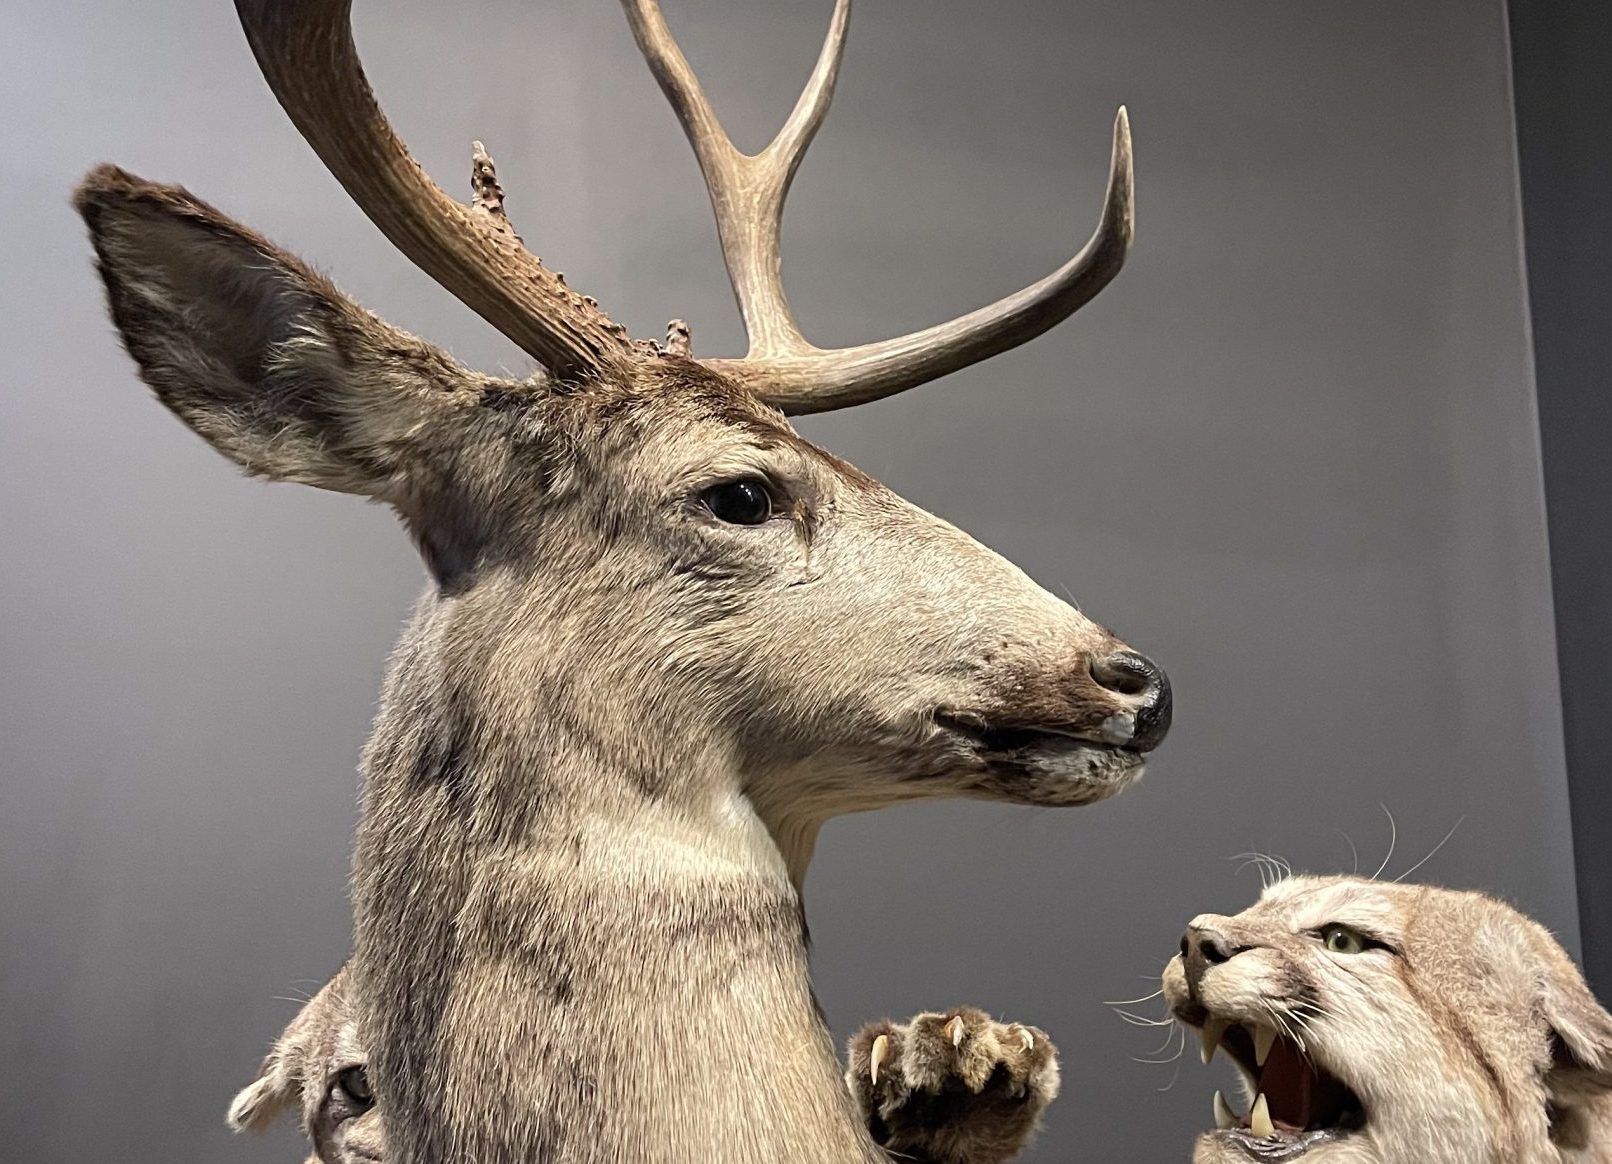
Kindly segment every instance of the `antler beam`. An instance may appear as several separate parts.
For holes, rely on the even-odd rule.
[[[818,349],[758,359],[704,361],[711,367],[737,379],[787,413],[801,414],[826,411],[877,400],[928,382],[1025,343],[1056,326],[1097,295],[1121,270],[1134,235],[1133,171],[1128,117],[1122,106],[1116,119],[1107,192],[1098,226],[1082,250],[1054,273],[1018,292],[956,319],[896,338],[840,349]]]
[[[419,266],[560,379],[580,379],[628,366],[633,354],[626,332],[526,250],[503,217],[500,192],[494,206],[485,183],[491,168],[478,148],[476,162],[478,202],[469,207],[448,196],[426,175],[388,123],[367,82],[350,31],[350,0],[236,0],[236,8],[256,59],[275,96],[328,169],[394,245]]]
[[[844,48],[851,0],[838,0],[822,51],[806,87],[779,135],[759,155],[740,154],[722,128],[694,72],[668,29],[657,0],[621,0],[637,42],[691,142],[709,190],[727,269],[747,327],[751,349],[743,359],[705,359],[704,364],[743,382],[759,396],[792,414],[826,411],[882,398],[937,378],[1021,344],[1050,329],[1093,298],[1120,271],[1135,231],[1131,141],[1125,109],[1116,118],[1107,193],[1097,229],[1083,249],[1059,270],[1022,291],[952,321],[893,339],[842,349],[818,349],[804,338],[791,312],[781,283],[780,228],[784,200],[800,161],[827,113]]]

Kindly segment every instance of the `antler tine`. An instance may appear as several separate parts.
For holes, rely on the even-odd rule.
[[[821,412],[876,400],[927,382],[1024,343],[1050,329],[1095,297],[1121,270],[1134,235],[1134,200],[1131,140],[1127,112],[1122,106],[1116,118],[1107,191],[1099,225],[1082,250],[1057,271],[1023,290],[949,322],[889,340],[841,349],[810,348],[781,356],[705,360],[705,364],[747,384],[759,396],[790,414]]]
[[[1133,169],[1128,117],[1123,106],[1116,117],[1107,192],[1099,224],[1084,248],[1056,272],[1019,292],[949,322],[889,340],[841,349],[818,349],[804,338],[790,311],[781,280],[780,229],[783,204],[797,167],[827,113],[843,53],[851,0],[837,0],[828,34],[811,78],[780,133],[759,155],[743,155],[732,145],[692,69],[666,25],[657,0],[622,0],[637,42],[691,141],[711,196],[724,258],[746,326],[751,348],[743,359],[709,359],[701,362],[746,384],[758,396],[792,414],[825,411],[879,399],[940,377],[1024,343],[1056,325],[1094,297],[1121,270],[1134,234]]]
[[[784,201],[801,160],[828,111],[843,52],[852,0],[838,0],[825,42],[811,76],[789,118],[773,141],[757,155],[738,152],[723,128],[695,74],[668,27],[657,0],[621,0],[639,47],[682,125],[696,155],[713,203],[724,260],[750,339],[749,361],[795,356],[817,351],[803,337],[794,319],[781,282],[779,238]]]
[[[774,140],[763,152],[763,156],[772,155],[782,172],[779,199],[781,212],[783,198],[801,161],[828,114],[843,57],[852,0],[837,0],[830,26],[812,73],[788,119]]]
[[[626,333],[524,249],[503,217],[500,192],[495,214],[483,184],[492,172],[479,148],[476,161],[478,203],[473,210],[448,196],[426,175],[386,120],[364,75],[351,35],[350,0],[235,0],[238,14],[262,73],[294,124],[359,206],[406,256],[561,379],[583,378],[626,365],[632,356]]]

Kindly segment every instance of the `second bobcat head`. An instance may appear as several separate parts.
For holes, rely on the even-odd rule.
[[[292,1106],[298,1109],[301,1127],[314,1150],[306,1164],[375,1164],[384,1158],[383,1123],[367,1078],[368,1052],[357,1031],[346,966],[302,1008],[276,1041],[253,1082],[235,1096],[226,1120],[234,1131],[263,1131]]]

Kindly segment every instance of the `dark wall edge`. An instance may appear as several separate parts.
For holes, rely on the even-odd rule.
[[[1612,529],[1607,520],[1612,486],[1612,214],[1612,6],[1577,0],[1509,0],[1509,10],[1527,271],[1533,326],[1536,374],[1584,961],[1587,973],[1603,999],[1612,993],[1612,741]]]

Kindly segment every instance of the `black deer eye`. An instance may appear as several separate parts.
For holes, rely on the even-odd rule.
[[[366,1110],[374,1104],[374,1097],[368,1081],[366,1069],[362,1066],[354,1066],[345,1069],[338,1074],[336,1081],[337,1086],[348,1100],[358,1108]]]
[[[701,500],[710,513],[719,520],[731,524],[752,526],[764,523],[773,515],[773,498],[766,485],[756,480],[739,480],[714,486],[702,491]]]

